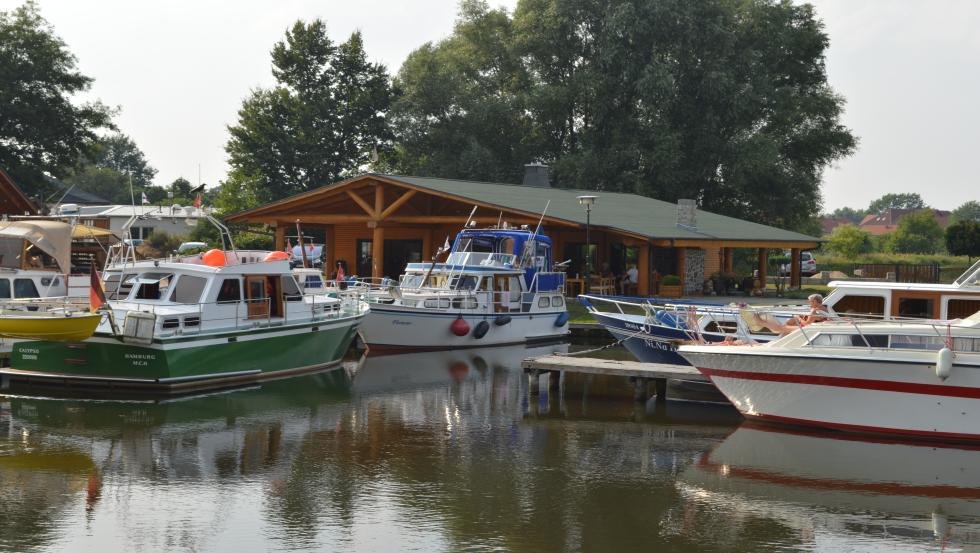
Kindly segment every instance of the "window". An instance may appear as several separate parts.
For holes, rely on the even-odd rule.
[[[15,298],[37,298],[39,295],[35,284],[32,279],[19,278],[14,280],[14,290]]]
[[[834,347],[879,347],[883,348],[888,346],[889,338],[887,335],[859,334],[849,334],[821,333],[814,337],[810,343],[815,346]]]
[[[295,280],[292,276],[284,276],[282,279],[282,291],[285,301],[301,301],[303,296]]]
[[[883,316],[885,307],[885,298],[878,296],[850,295],[845,295],[831,306],[837,314],[841,315],[850,314],[859,314],[879,316]]]
[[[125,282],[131,286],[139,286],[134,299],[157,300],[167,297],[169,287],[173,278],[173,274],[159,273],[144,273]]]
[[[475,276],[455,276],[450,287],[451,289],[462,290],[474,290],[476,287],[477,281]]]
[[[933,318],[934,299],[918,298],[900,297],[898,300],[898,316],[902,317],[919,318]]]
[[[550,297],[544,296],[543,296],[539,298],[538,303],[538,307],[541,308],[546,308],[550,307]]]
[[[552,306],[555,307],[562,307],[564,304],[564,298],[560,296],[553,296],[552,301]]]
[[[952,319],[969,317],[980,310],[980,300],[954,299],[949,299],[947,306],[947,319]]]
[[[319,275],[306,275],[304,283],[304,288],[313,288],[318,289],[323,287],[323,281]]]
[[[937,336],[892,335],[891,338],[891,347],[899,349],[914,349],[939,350],[945,346],[945,341],[943,337]]]
[[[0,298],[7,299],[11,298],[11,288],[9,279],[4,278],[0,280]]]
[[[205,286],[207,282],[206,278],[187,275],[181,275],[174,286],[170,299],[171,302],[186,304],[195,304],[200,303],[202,294]]]
[[[241,287],[240,280],[236,278],[225,278],[222,283],[218,293],[217,302],[222,303],[233,303],[241,301]]]

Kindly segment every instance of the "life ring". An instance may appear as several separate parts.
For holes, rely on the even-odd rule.
[[[479,322],[473,330],[473,334],[474,338],[479,339],[483,338],[487,333],[490,327],[489,323],[485,320]]]

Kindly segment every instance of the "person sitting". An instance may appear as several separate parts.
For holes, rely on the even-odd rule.
[[[782,335],[787,334],[801,327],[820,322],[826,321],[830,316],[826,306],[823,303],[823,296],[820,294],[811,294],[808,299],[810,309],[807,314],[793,317],[788,320],[784,323],[780,323],[758,315],[753,312],[748,322],[751,330],[755,331],[760,328],[765,328]]]
[[[621,293],[624,295],[634,295],[637,293],[639,272],[635,264],[630,264],[621,281]]]

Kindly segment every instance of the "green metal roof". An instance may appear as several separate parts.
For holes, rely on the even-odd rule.
[[[531,186],[396,175],[377,174],[377,176],[414,186],[525,212],[541,213],[549,199],[548,216],[586,224],[586,215],[576,196],[588,194],[598,196],[591,213],[591,224],[620,230],[657,239],[818,242],[819,238],[770,226],[712,213],[698,209],[696,213],[696,230],[676,226],[678,205],[635,194]]]

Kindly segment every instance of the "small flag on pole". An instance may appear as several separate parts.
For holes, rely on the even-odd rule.
[[[145,191],[141,193],[142,195],[142,205],[149,205],[150,203],[150,201],[147,196],[145,192]]]
[[[90,311],[94,312],[107,303],[101,278],[93,262],[91,267],[90,286],[90,290],[89,294],[90,298]]]
[[[345,272],[342,264],[338,262],[337,266],[336,277],[336,282],[338,283],[342,282],[345,278]]]
[[[198,193],[193,203],[193,207],[197,209],[200,209],[202,205],[202,194]]]

